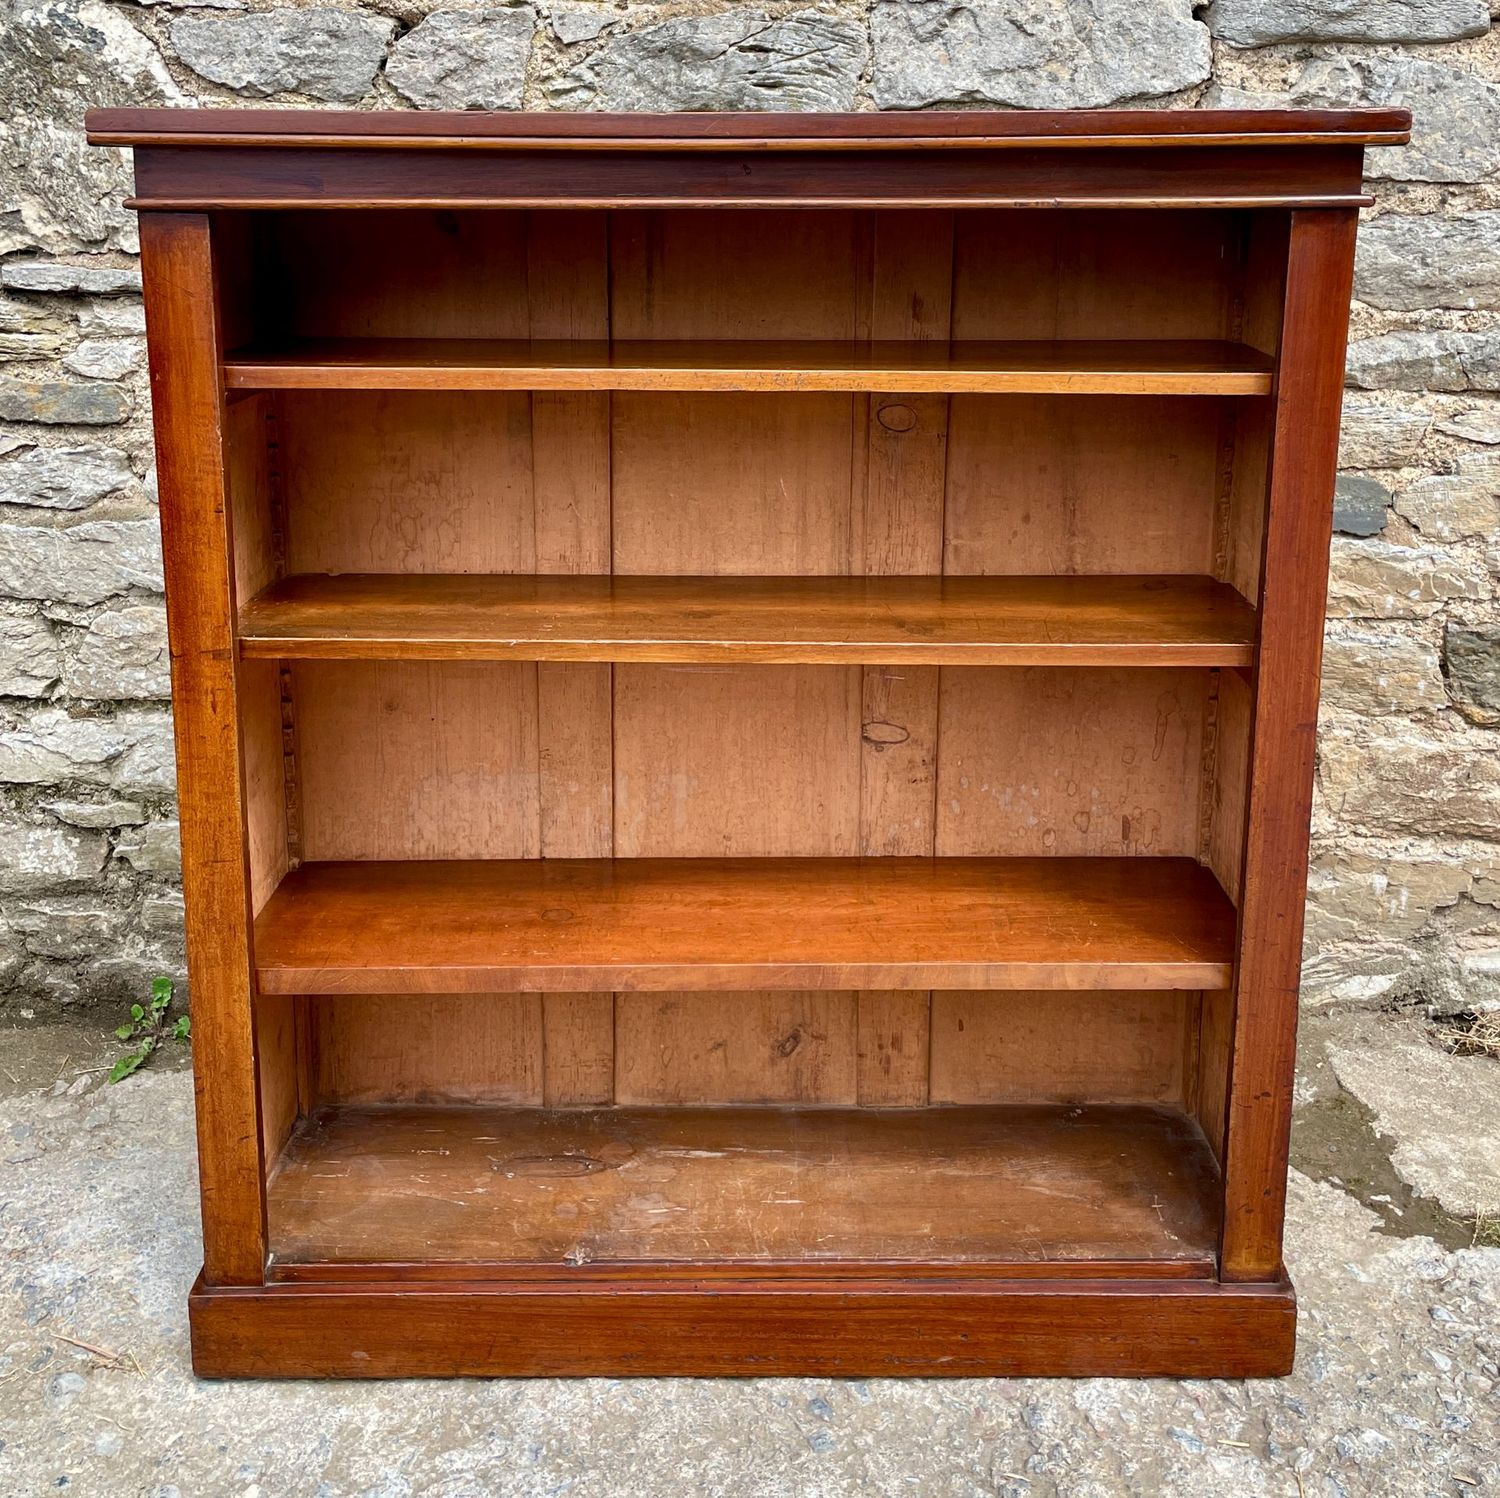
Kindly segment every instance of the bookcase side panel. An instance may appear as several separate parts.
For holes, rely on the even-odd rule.
[[[1228,1280],[1271,1280],[1280,1274],[1308,849],[1328,556],[1357,214],[1352,209],[1297,210],[1292,216],[1282,322],[1261,591],[1261,634],[1253,679],[1254,717],[1251,729],[1231,1075],[1225,1150],[1225,1206],[1220,1273]]]
[[[204,1239],[204,1282],[217,1285],[255,1285],[263,1281],[266,1247],[260,1112],[257,1094],[244,748],[237,707],[233,556],[225,473],[225,423],[215,261],[209,218],[197,213],[143,213],[140,230],[157,452],[177,749]]]

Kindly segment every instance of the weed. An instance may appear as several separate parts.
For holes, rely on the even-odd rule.
[[[120,1040],[134,1043],[132,1048],[118,1059],[109,1072],[109,1083],[118,1083],[138,1070],[168,1039],[185,1044],[190,1037],[190,1021],[186,1014],[170,1020],[168,1012],[171,1006],[174,986],[170,978],[159,977],[153,980],[149,1005],[133,1004],[130,1009],[130,1020],[118,1027],[115,1033]]]

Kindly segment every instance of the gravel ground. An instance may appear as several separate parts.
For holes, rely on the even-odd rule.
[[[1390,1161],[1431,1174],[1433,1149],[1420,1138],[1380,1135],[1385,1127],[1445,1134],[1444,1107],[1473,1114],[1476,1097],[1450,1087],[1432,1102],[1430,1077],[1408,1066],[1410,1097],[1400,1100],[1402,1048],[1431,1042],[1410,1025],[1362,1016],[1308,1026],[1287,1253],[1301,1297],[1301,1345],[1294,1375],[1268,1382],[693,1380],[482,1381],[355,1383],[197,1382],[189,1372],[185,1296],[199,1263],[189,1076],[180,1070],[149,1071],[114,1088],[101,1084],[99,1039],[22,1030],[0,1034],[0,1065],[11,1093],[0,1109],[0,1494],[148,1495],[152,1498],[355,1498],[467,1498],[471,1495],[864,1494],[1229,1498],[1500,1493],[1500,1248],[1481,1246],[1486,1234],[1417,1192]],[[1500,1117],[1485,1132],[1464,1118],[1464,1136],[1490,1148],[1473,1179],[1492,1180]],[[1344,1088],[1335,1060],[1355,1083],[1373,1072],[1382,1096],[1368,1104]],[[1386,1068],[1348,1065],[1354,1053],[1391,1057]],[[1439,1174],[1445,1195],[1465,1196],[1446,1167]]]

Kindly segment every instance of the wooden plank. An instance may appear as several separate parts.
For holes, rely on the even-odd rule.
[[[840,151],[767,151],[750,142],[710,154],[669,145],[629,152],[523,149],[486,155],[441,142],[420,151],[392,151],[370,143],[249,151],[222,146],[151,145],[135,152],[136,208],[338,207],[477,208],[797,207],[802,209],[990,207],[1165,208],[1363,206],[1372,200],[1362,191],[1360,146],[1337,141],[1239,150],[1193,144],[1165,149],[1136,143],[1084,144],[1065,152],[1034,143],[961,150],[896,152],[863,146]]]
[[[541,995],[543,1100],[548,1107],[571,1107],[606,1104],[614,1101],[616,1068],[616,1023],[614,994],[606,992],[550,993]]]
[[[1219,402],[1157,398],[1012,397],[955,396],[951,401],[943,569],[948,575],[1207,574],[1214,560],[1214,497],[1218,489],[1220,454]]]
[[[1038,665],[1248,665],[1253,658],[1255,614],[1233,588],[1200,576],[1038,577],[631,577],[510,575],[312,574],[285,578],[248,603],[240,614],[240,649],[246,658],[602,661]]]
[[[1020,991],[1006,993],[938,992],[932,996],[931,1101],[944,1104],[1139,1103],[1184,1104],[1187,1090],[1184,1061],[1190,1017],[1196,1013],[1197,995],[1181,993],[1048,994]]]
[[[449,858],[535,858],[542,852],[536,669],[519,663],[364,662],[301,662],[295,669],[299,771],[303,797],[303,856],[310,859]]]
[[[929,993],[869,990],[857,995],[858,1041],[858,1103],[863,1107],[921,1107],[929,1101],[930,1020],[931,1000]]]
[[[650,994],[620,994],[617,999],[616,1102],[634,1106],[737,1105],[758,1103],[848,1105],[856,1101],[856,1042],[854,998],[846,993],[782,991],[769,993],[683,993],[663,998]]]
[[[542,998],[536,994],[430,995],[411,1003],[397,997],[376,1000],[366,996],[326,995],[309,1000],[314,1036],[312,1063],[314,1094],[319,1104],[466,1103],[538,1105],[544,1102]]]
[[[1329,543],[1347,334],[1346,303],[1351,289],[1357,216],[1351,212],[1299,212],[1292,217],[1261,586],[1261,638],[1253,679],[1254,715],[1250,745],[1231,1086],[1225,1155],[1226,1206],[1220,1271],[1227,1280],[1270,1280],[1280,1274],[1310,820]]]
[[[994,1262],[1098,1259],[1150,1263],[1159,1260],[1211,1261],[1217,1228],[1218,1170],[1194,1120],[1174,1108],[1081,1107],[920,1110],[671,1107],[557,1111],[481,1108],[320,1109],[294,1135],[270,1188],[271,1242],[278,1261],[442,1260],[564,1264],[696,1261]]]
[[[580,141],[593,148],[630,149],[637,141],[696,144],[711,150],[723,142],[787,142],[829,150],[846,141],[914,143],[925,150],[941,144],[999,140],[1046,141],[1064,149],[1076,142],[1124,141],[1292,143],[1338,136],[1361,144],[1403,142],[1410,128],[1410,112],[1403,109],[1286,109],[1038,111],[928,111],[882,114],[817,112],[782,114],[764,112],[640,113],[477,112],[369,113],[361,111],[320,111],[314,119],[278,110],[240,109],[97,108],[86,113],[91,144],[144,145],[156,140],[281,144],[303,141],[408,142],[419,147],[439,141],[504,146],[552,141],[565,148]]]
[[[933,668],[870,668],[863,672],[860,735],[860,852],[864,855],[924,856],[935,852],[939,711],[939,672]]]
[[[499,573],[535,571],[537,539],[530,404],[525,394],[307,392],[284,400],[279,425],[288,514],[287,567],[288,572]]]
[[[856,391],[928,393],[1213,394],[1264,395],[1271,389],[1271,361],[1257,350],[1214,340],[1049,341],[941,343],[891,342],[654,340],[638,341],[348,338],[298,341],[288,345],[234,350],[225,361],[225,380],[229,389],[748,391]]]
[[[691,666],[626,666],[615,669],[615,852],[622,858],[666,858],[842,856],[860,851],[861,672],[851,667]]]
[[[613,572],[619,575],[736,576],[848,574],[855,553],[850,453],[854,435],[852,399],[835,395],[621,395],[613,398]]]
[[[252,944],[244,749],[238,717],[233,554],[225,480],[225,415],[218,368],[220,355],[214,263],[208,219],[194,214],[144,214],[140,224],[172,671],[183,863],[206,1282],[213,1285],[261,1283],[266,1258],[262,1142],[252,1004]]]
[[[726,1285],[671,1285],[640,1273],[590,1285],[570,1268],[567,1286],[503,1282],[422,1286],[396,1281],[358,1285],[278,1285],[251,1291],[195,1289],[190,1303],[194,1369],[200,1377],[625,1376],[1069,1376],[1276,1377],[1291,1371],[1297,1310],[1289,1284],[1224,1286],[1212,1282],[1115,1279],[1082,1283],[987,1276],[938,1285],[912,1275],[818,1280],[812,1284],[755,1281],[741,1273]]]
[[[1052,671],[1035,667],[1006,672],[957,668],[944,671],[939,738],[936,852],[941,855],[1197,856],[1200,836],[1201,741],[1208,673],[1189,669]]]
[[[1211,874],[1188,859],[861,859],[791,858],[657,859],[308,863],[287,876],[257,923],[258,974],[263,992],[448,992],[743,989],[960,988],[1215,988],[1226,984],[1234,913]]]

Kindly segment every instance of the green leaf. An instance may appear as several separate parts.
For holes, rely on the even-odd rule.
[[[145,1009],[139,1004],[133,1004],[129,1010],[132,1019],[138,1022],[145,1018]]]
[[[134,1034],[134,1024],[123,1024],[116,1028],[115,1033],[118,1038],[122,1040],[130,1040]]]
[[[138,1070],[145,1060],[148,1053],[143,1049],[139,1051],[128,1053],[117,1061],[110,1071],[108,1080],[111,1084],[120,1082]]]
[[[163,1008],[170,1003],[173,992],[173,982],[169,977],[160,976],[152,981],[152,999],[153,1005],[158,1005]]]
[[[190,1035],[190,1020],[188,1016],[182,1016],[177,1019],[172,1032],[175,1038],[181,1041],[186,1041]]]

